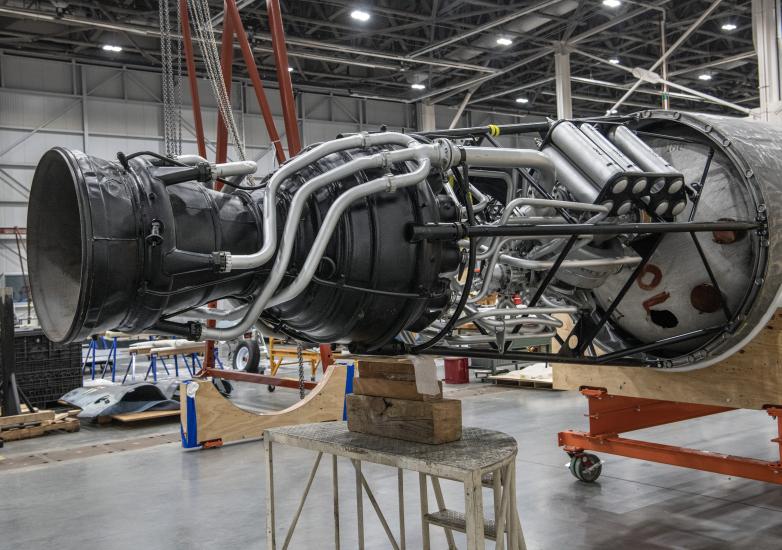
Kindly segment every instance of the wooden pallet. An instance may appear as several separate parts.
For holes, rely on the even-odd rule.
[[[502,374],[489,376],[488,379],[494,383],[500,385],[518,386],[523,388],[542,389],[553,390],[553,380],[550,367],[547,373],[540,372],[538,368],[534,373],[529,370],[535,367],[533,366],[523,369],[517,370]]]
[[[41,436],[54,431],[77,432],[80,428],[80,423],[78,419],[71,416],[71,412],[57,413],[49,410],[4,417],[0,417],[0,441],[5,442],[32,438]]]

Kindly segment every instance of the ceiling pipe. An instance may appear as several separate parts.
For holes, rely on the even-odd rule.
[[[647,81],[652,84],[657,84],[664,83],[671,87],[675,88],[713,103],[734,109],[747,115],[751,114],[752,110],[728,101],[670,81],[663,78],[653,71],[639,68],[634,69],[620,64],[614,64],[607,60],[574,48],[573,53],[577,53],[613,67],[633,74],[638,80],[628,91],[636,91],[641,82]],[[613,106],[608,112],[615,110]],[[629,95],[625,93],[625,98]]]
[[[728,57],[708,62],[698,65],[669,72],[669,76],[675,76],[700,71],[704,69],[716,67],[741,61],[756,58],[756,51],[748,51]]]
[[[483,96],[472,100],[472,103],[476,103],[485,101],[506,95],[543,85],[556,79],[553,77],[547,77],[509,89],[504,90]]]
[[[456,127],[469,101],[476,89],[477,88],[469,89],[460,103],[456,111],[448,128],[452,129]]]

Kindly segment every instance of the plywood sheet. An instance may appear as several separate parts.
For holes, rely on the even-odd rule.
[[[260,414],[238,408],[220,394],[210,381],[198,381],[199,386],[195,393],[196,429],[198,443],[220,440],[224,443],[262,437],[264,429],[272,427],[327,421],[342,420],[347,374],[347,368],[340,365],[333,365],[327,371],[322,381],[303,399],[290,407],[279,412]],[[185,432],[191,427],[187,425],[186,405],[187,386],[183,383],[180,388],[182,425]]]
[[[707,368],[688,372],[664,372],[654,369],[602,366],[554,364],[554,389],[577,390],[583,387],[605,388],[609,393],[620,396],[637,397],[692,403],[752,409],[761,409],[769,405],[782,405],[782,310],[778,310],[769,323],[753,341],[743,349],[723,362]]]

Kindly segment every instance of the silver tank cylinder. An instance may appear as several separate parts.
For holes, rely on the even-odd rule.
[[[627,184],[627,179],[622,176],[624,170],[598,146],[594,143],[572,123],[568,121],[557,122],[551,131],[551,140],[575,165],[579,166],[590,179],[601,189],[610,182],[613,186]]]
[[[598,196],[599,190],[555,147],[548,145],[540,150],[552,160],[556,168],[557,179],[569,190],[575,199],[581,202],[593,203]]]
[[[767,323],[779,306],[782,293],[782,128],[753,120],[663,111],[646,111],[638,115],[637,125],[644,147],[636,147],[636,140],[623,139],[633,131],[619,127],[610,134],[623,151],[641,151],[634,160],[661,158],[663,164],[647,162],[643,168],[650,171],[663,168],[683,174],[686,181],[699,181],[703,176],[710,150],[714,153],[697,206],[693,221],[733,220],[759,222],[760,229],[742,232],[695,233],[714,277],[712,281],[690,233],[666,234],[646,266],[622,300],[595,342],[604,350],[614,351],[657,342],[679,335],[714,329],[714,332],[701,332],[699,337],[660,348],[641,355],[663,369],[688,370],[705,367],[726,358],[746,345]],[[632,267],[624,267],[593,292],[598,308],[594,318],[611,303],[632,272]],[[676,222],[687,222],[696,201],[691,200],[675,218]]]
[[[599,147],[619,166],[626,172],[633,173],[643,172],[635,163],[615,146],[594,126],[588,123],[582,123],[579,129],[594,143]],[[646,189],[647,182],[645,178],[639,178],[631,183],[632,187],[631,192],[638,195]],[[621,193],[625,190],[627,186],[620,183],[614,185],[612,189],[613,193]]]
[[[645,171],[650,172],[669,174],[678,172],[675,168],[656,152],[645,143],[638,136],[625,126],[615,126],[608,131],[609,139],[626,155]],[[670,186],[670,192],[675,194],[681,187],[684,181],[678,181]],[[665,182],[655,181],[654,186],[652,190],[655,191]]]

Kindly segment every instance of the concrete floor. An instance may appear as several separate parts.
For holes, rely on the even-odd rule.
[[[0,463],[0,549],[41,548],[88,549],[265,548],[264,472],[262,443],[253,442],[208,451],[184,452],[177,443],[159,443],[141,450],[99,452],[101,443],[178,432],[176,422],[131,428],[119,426],[85,426],[80,433],[58,435],[7,444],[0,454],[6,460],[37,456],[52,449],[63,449],[64,461],[3,470]],[[592,486],[575,481],[566,469],[567,456],[556,446],[556,432],[569,428],[584,428],[584,398],[573,393],[480,386],[474,383],[455,392],[463,398],[464,424],[506,431],[518,439],[520,450],[517,470],[520,516],[530,550],[569,549],[782,549],[782,487],[604,455],[603,476]],[[767,459],[774,459],[773,422],[762,412],[741,411],[636,433],[642,438]],[[330,476],[325,468],[316,478],[291,548],[332,548]],[[315,456],[278,446],[275,454],[279,536],[281,542]],[[354,478],[350,464],[340,463],[342,548],[356,548]],[[395,471],[367,465],[364,471],[394,531],[397,527]],[[255,385],[237,387],[237,403],[275,410],[296,400],[295,392],[280,390],[272,394]],[[421,548],[417,517],[417,475],[406,474],[407,548]],[[367,549],[383,549],[391,547],[366,501]],[[462,495],[456,483],[443,485],[447,503],[458,509]],[[438,528],[433,548],[447,547]],[[96,456],[72,458],[91,450]]]

